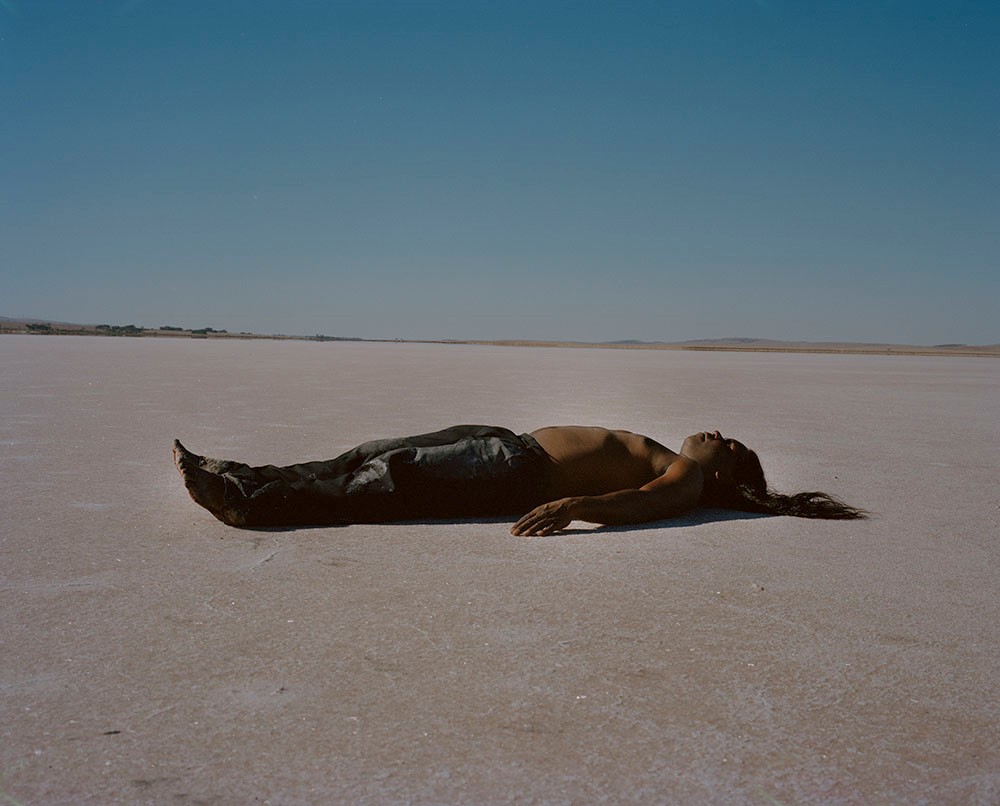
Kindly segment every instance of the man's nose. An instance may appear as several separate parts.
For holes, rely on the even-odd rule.
[[[716,429],[713,433],[714,438],[718,439],[722,439],[720,432]]]

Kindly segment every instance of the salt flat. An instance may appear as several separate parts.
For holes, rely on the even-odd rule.
[[[22,803],[577,803],[603,802],[831,803],[996,803],[1000,798],[1000,606],[998,595],[1000,361],[988,358],[741,354],[431,345],[0,336],[0,800]],[[371,437],[423,432],[460,422],[494,423],[523,431],[550,424],[595,424],[641,431],[675,448],[692,431],[718,428],[758,449],[773,485],[780,490],[823,489],[879,513],[875,520],[846,523],[738,516],[717,511],[635,528],[579,529],[546,539],[513,539],[507,521],[240,532],[217,522],[188,499],[170,460],[170,439],[180,437],[192,450],[257,463],[326,458]]]

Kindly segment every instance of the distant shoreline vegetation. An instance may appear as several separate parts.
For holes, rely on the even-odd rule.
[[[224,329],[205,327],[192,329],[167,324],[151,328],[133,324],[121,325],[102,324],[87,325],[32,319],[19,319],[0,317],[0,334],[67,335],[102,337],[267,340],[283,340],[327,342],[416,343],[426,344],[525,347],[554,347],[599,349],[803,353],[895,355],[922,355],[1000,357],[1000,344],[972,345],[952,343],[926,346],[898,344],[835,342],[795,342],[739,337],[672,342],[650,342],[638,340],[621,340],[608,342],[552,341],[535,340],[371,339],[316,334],[311,336],[244,332],[232,333]]]
[[[327,341],[365,341],[356,337],[343,337],[318,334],[311,336],[276,334],[268,335],[249,332],[230,333],[227,329],[217,329],[210,327],[190,328],[168,325],[153,327],[138,326],[134,324],[120,325],[102,324],[90,325],[34,320],[15,319],[0,317],[0,334],[63,335],[106,337],[123,337],[210,338]]]

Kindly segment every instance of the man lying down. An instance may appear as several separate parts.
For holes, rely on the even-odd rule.
[[[735,439],[725,438],[717,431],[695,433],[684,440],[678,453],[645,436],[626,431],[584,426],[550,426],[520,436],[501,426],[459,425],[429,434],[367,442],[331,460],[283,466],[258,466],[194,455],[176,440],[173,449],[175,463],[193,500],[228,525],[242,528],[378,523],[409,520],[519,516],[510,533],[526,537],[550,535],[577,520],[609,525],[633,524],[669,518],[702,507],[719,507],[752,512],[813,518],[848,519],[865,517],[866,513],[820,491],[785,495],[769,491],[758,455]]]

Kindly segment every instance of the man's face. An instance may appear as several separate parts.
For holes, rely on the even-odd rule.
[[[697,461],[704,472],[713,474],[718,472],[722,478],[731,478],[739,457],[747,451],[746,447],[734,439],[728,439],[723,437],[718,430],[710,432],[700,432],[686,438],[681,449],[681,454]]]

